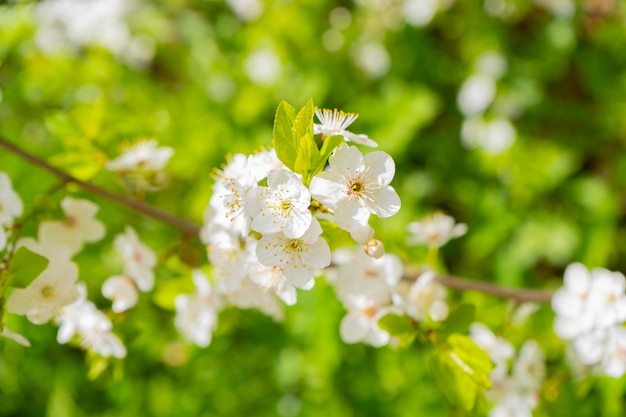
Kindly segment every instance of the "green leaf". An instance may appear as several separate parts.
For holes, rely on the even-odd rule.
[[[313,120],[315,107],[314,107],[312,99],[309,99],[305,105],[298,113],[294,120],[292,129],[293,131],[293,136],[296,140],[301,138],[308,134],[313,137],[314,133],[313,128]]]
[[[315,175],[323,170],[328,159],[334,150],[344,142],[344,138],[341,136],[330,136],[325,138],[320,151],[321,158],[316,168],[313,170],[312,175]]]
[[[297,156],[298,150],[298,146],[293,134],[293,127],[296,115],[295,108],[285,101],[281,101],[277,109],[274,122],[273,133],[273,147],[275,148],[277,156],[287,167],[293,170]]]
[[[393,336],[397,336],[409,333],[415,332],[415,329],[410,318],[406,316],[401,316],[394,314],[388,314],[379,319],[378,324],[379,327]]]
[[[48,260],[44,257],[24,247],[21,247],[16,250],[11,259],[8,272],[8,279],[9,285],[18,288],[25,288],[44,271],[48,264]]]
[[[312,134],[307,133],[300,139],[299,144],[298,152],[294,167],[294,172],[301,174],[303,177],[303,182],[305,186],[308,186],[313,174],[313,167],[315,167],[319,164],[321,156],[315,142]]]
[[[453,310],[445,322],[437,331],[441,336],[447,336],[456,333],[466,333],[470,325],[474,320],[476,312],[476,307],[471,304],[464,303],[459,305],[455,310]]]
[[[473,409],[479,392],[478,386],[459,364],[454,356],[453,352],[446,350],[436,350],[430,360],[430,365],[434,378],[436,384],[452,404],[459,406],[465,411],[469,411]]]
[[[447,342],[452,354],[455,354],[462,363],[458,363],[465,371],[476,383],[479,387],[487,389],[491,387],[491,383],[488,376],[493,368],[493,363],[487,353],[477,345],[472,339],[467,336],[458,334],[454,334],[448,337]]]

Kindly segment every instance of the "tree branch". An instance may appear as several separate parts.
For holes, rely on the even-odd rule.
[[[114,193],[104,189],[92,183],[78,179],[63,171],[50,165],[43,160],[25,151],[13,144],[0,135],[0,147],[26,160],[30,163],[46,170],[66,183],[72,183],[92,193],[119,204],[157,220],[170,225],[180,230],[188,235],[198,235],[200,230],[199,226],[188,221],[182,219],[162,210],[149,205],[139,200],[126,196]]]
[[[463,291],[468,290],[476,291],[500,297],[514,300],[520,303],[527,302],[550,303],[553,293],[547,291],[528,289],[510,289],[494,284],[482,281],[478,281],[447,275],[438,275],[437,278],[442,284],[450,288]]]
[[[89,182],[78,179],[63,171],[50,165],[43,160],[23,150],[0,136],[0,147],[49,172],[67,183],[73,183],[90,192],[174,227],[189,235],[197,236],[200,230],[200,226],[149,205],[139,200],[111,192]],[[491,283],[466,279],[448,275],[440,275],[436,278],[444,285],[452,289],[463,291],[469,290],[476,291],[521,302],[538,302],[543,303],[550,302],[553,294],[547,291],[524,289],[509,289]],[[413,280],[416,276],[406,277]]]

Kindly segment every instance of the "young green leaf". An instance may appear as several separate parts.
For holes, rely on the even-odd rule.
[[[458,362],[452,352],[445,350],[436,350],[430,360],[430,366],[434,377],[435,383],[448,399],[451,403],[460,407],[466,411],[471,411],[474,407],[479,392],[479,388],[462,366]]]
[[[21,247],[16,250],[11,259],[8,272],[8,281],[9,285],[18,288],[25,288],[44,271],[48,264],[48,260],[44,257],[24,247]]]
[[[469,326],[474,320],[476,312],[476,307],[471,304],[464,303],[459,305],[455,310],[453,310],[445,322],[437,331],[443,337],[456,333],[467,333]]]
[[[469,337],[459,334],[453,334],[447,338],[447,343],[451,350],[463,364],[459,363],[468,374],[476,383],[479,387],[487,389],[491,387],[491,383],[488,376],[493,368],[493,363],[487,353],[482,349]]]
[[[312,177],[314,168],[319,164],[321,157],[318,149],[312,135],[307,133],[299,140],[298,152],[294,167],[294,172],[301,174],[303,177],[303,182],[305,186],[308,186]]]
[[[325,137],[320,151],[321,157],[319,162],[312,172],[312,177],[323,170],[328,159],[334,150],[344,142],[343,136],[331,136]]]
[[[315,108],[312,99],[310,98],[302,109],[301,108],[294,120],[292,129],[293,131],[293,137],[297,140],[303,137],[308,134],[313,135],[313,120]]]
[[[298,150],[297,142],[294,137],[293,130],[294,123],[296,116],[295,108],[285,101],[281,101],[277,109],[274,122],[273,133],[273,147],[275,148],[277,156],[287,167],[293,170],[297,156]]]
[[[399,336],[407,333],[411,333],[415,332],[415,328],[413,326],[410,318],[406,316],[401,316],[394,314],[388,314],[379,319],[378,326],[393,336]]]

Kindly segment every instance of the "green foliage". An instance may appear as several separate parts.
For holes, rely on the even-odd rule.
[[[451,403],[457,405],[466,411],[471,411],[475,406],[478,399],[483,397],[483,390],[490,388],[491,384],[488,376],[493,366],[489,356],[468,337],[463,335],[453,334],[447,338],[445,346],[438,347],[433,353],[430,363],[435,381]]]
[[[13,254],[10,260],[9,269],[7,270],[6,281],[8,285],[17,288],[25,288],[44,271],[48,264],[48,259],[22,246],[17,249]]]

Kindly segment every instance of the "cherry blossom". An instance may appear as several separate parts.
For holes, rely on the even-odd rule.
[[[334,216],[338,226],[343,229],[349,231],[353,239],[360,243],[366,243],[372,239],[372,230],[368,224],[369,218],[372,213],[382,218],[390,217],[400,210],[400,200],[395,190],[389,185],[395,173],[395,165],[392,158],[386,153],[379,151],[372,152],[364,156],[357,148],[343,144],[335,150],[329,159],[330,171],[321,172],[312,179],[310,186],[311,193],[313,197],[334,210]]]
[[[108,170],[116,172],[152,172],[162,170],[167,164],[174,152],[172,148],[168,147],[158,147],[157,140],[143,140],[131,146],[127,147],[119,157],[107,162],[105,166]]]
[[[320,109],[318,108],[314,111],[316,116],[320,122],[320,124],[314,124],[314,134],[321,134],[325,136],[333,136],[338,135],[343,137],[345,141],[349,142],[351,141],[358,144],[371,147],[378,147],[377,143],[364,134],[355,134],[346,130],[358,117],[358,114],[352,113],[348,113],[338,110]]]
[[[309,191],[302,183],[300,178],[289,170],[271,170],[268,176],[268,187],[259,187],[247,194],[245,210],[252,218],[251,229],[264,234],[280,232],[289,238],[300,238],[310,226],[312,217],[309,207],[311,200],[311,195]]]
[[[49,262],[45,270],[38,276],[24,289],[18,288],[13,289],[7,300],[5,307],[10,312],[26,316],[28,320],[35,324],[42,324],[52,320],[62,307],[74,301],[78,296],[75,285],[78,278],[78,269],[76,264],[65,258],[51,256],[45,251],[47,247],[30,238],[25,238],[18,241],[18,247],[23,246],[36,253],[48,258]]]
[[[154,283],[154,273],[153,269],[156,264],[156,256],[151,249],[141,242],[135,230],[131,226],[126,226],[124,234],[120,234],[115,237],[114,246],[117,251],[122,257],[124,261],[124,274],[134,280],[140,290],[144,292],[152,290]]]
[[[444,245],[451,239],[462,236],[467,233],[467,226],[462,223],[455,224],[455,220],[450,216],[438,212],[421,220],[409,223],[408,228],[410,235],[407,239],[407,243],[411,245],[427,245],[431,247],[440,247]]]
[[[228,230],[222,229],[211,234],[209,238],[208,257],[213,267],[219,289],[224,292],[232,292],[238,290],[246,276],[249,254],[246,243],[247,240],[252,240],[252,238],[242,239]]]
[[[390,335],[378,326],[378,320],[390,312],[390,308],[381,308],[375,301],[370,299],[364,295],[352,295],[347,298],[346,306],[348,310],[348,314],[342,319],[340,326],[340,334],[343,341],[347,343],[354,343],[363,342],[376,347],[380,347],[389,343]]]
[[[98,241],[104,237],[105,233],[105,227],[95,216],[99,209],[97,205],[87,200],[77,199],[67,197],[62,200],[61,205],[66,216],[65,221],[45,221],[39,224],[38,237],[39,241],[44,242],[54,242],[54,244],[62,246],[68,251],[68,256],[73,256],[81,250],[86,242],[92,243]]]
[[[11,223],[15,218],[21,216],[23,209],[23,205],[21,200],[17,194],[13,189],[11,181],[7,174],[0,172],[0,225],[7,223]]]
[[[213,330],[217,324],[217,313],[219,309],[219,303],[217,297],[212,289],[206,276],[200,270],[193,270],[193,280],[196,288],[196,292],[192,294],[182,294],[177,296],[175,300],[176,315],[174,322],[179,331],[183,334],[186,339],[195,343],[199,346],[204,347],[208,346],[211,342]]]
[[[417,320],[422,321],[428,319],[436,321],[442,321],[447,318],[449,310],[446,302],[447,292],[446,288],[436,280],[436,274],[432,271],[427,271],[419,276],[415,282],[411,286],[404,302],[404,306],[408,315]]]
[[[78,298],[72,303],[63,307],[59,312],[55,320],[59,325],[57,336],[58,343],[63,344],[68,343],[73,337],[77,335],[81,347],[85,349],[89,349],[103,357],[112,357],[123,358],[126,354],[126,349],[118,337],[111,332],[112,328],[112,323],[104,313],[96,308],[94,304],[87,299],[87,290],[85,282],[78,282],[75,287],[75,291],[79,294]]]
[[[135,306],[138,300],[138,290],[133,280],[127,276],[121,275],[116,275],[108,278],[102,285],[102,295],[108,299],[113,301],[112,310],[117,313],[121,313]]]
[[[322,229],[317,219],[313,218],[307,231],[300,238],[290,238],[281,233],[263,236],[257,245],[256,254],[260,263],[266,266],[282,268],[286,277],[297,287],[303,286],[314,277],[315,271],[330,265],[331,255],[327,242],[321,237]]]

